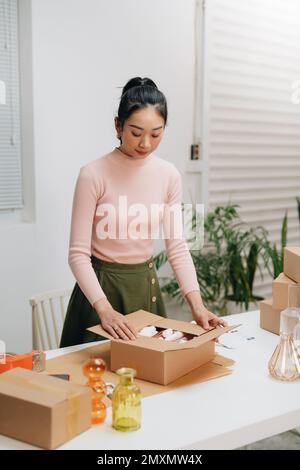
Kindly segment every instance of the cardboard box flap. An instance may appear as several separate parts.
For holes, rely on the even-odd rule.
[[[165,352],[180,349],[187,349],[194,348],[223,334],[231,330],[236,328],[241,325],[236,325],[225,327],[213,328],[207,331],[198,325],[189,323],[182,321],[165,318],[162,317],[143,310],[140,310],[126,315],[126,320],[133,325],[138,331],[145,326],[153,325],[162,328],[170,328],[184,332],[197,335],[194,339],[183,343],[170,342],[149,337],[139,337],[134,340],[127,340],[126,343],[145,348]],[[117,342],[123,342],[124,340],[114,338],[98,324],[96,326],[88,328],[88,330]]]
[[[183,343],[170,342],[162,341],[158,342],[163,343],[167,346],[160,350],[166,351],[181,350],[195,348],[201,345],[218,337],[227,332],[240,326],[240,324],[232,325],[233,326],[214,328],[207,331],[202,335],[198,336],[193,339]]]
[[[187,333],[194,334],[198,336],[207,332],[208,331],[204,329],[199,325],[190,323],[178,320],[173,319],[163,318],[160,317],[159,321],[155,322],[154,325],[161,328],[172,328],[173,330],[180,331]]]
[[[181,350],[195,348],[200,345],[206,342],[216,338],[227,332],[240,326],[240,324],[219,328],[214,328],[198,336],[193,339],[183,343],[170,342],[151,337],[139,337],[134,340],[125,340],[110,338],[115,342],[125,342],[129,345],[131,344],[137,347],[164,352],[176,350]],[[89,328],[90,331],[96,332],[100,330],[102,331],[101,327],[98,325],[95,327]],[[103,331],[106,337],[111,336],[103,330]]]
[[[150,326],[155,324],[162,319],[162,317],[143,310],[139,310],[126,315],[126,321],[134,326],[138,331],[145,326]],[[111,340],[115,340],[115,338],[102,328],[100,324],[89,328],[87,330],[97,334],[105,337]]]
[[[153,325],[157,322],[162,320],[162,318],[164,318],[159,315],[153,314],[142,309],[137,311],[126,315],[126,320],[127,320],[131,323],[137,328],[141,328],[148,325]]]
[[[0,393],[3,394],[13,396],[28,402],[36,403],[48,407],[52,407],[61,402],[82,393],[83,386],[52,377],[25,369],[21,368],[15,368],[0,374]]]
[[[115,343],[123,342],[127,344],[128,346],[132,345],[136,347],[140,347],[146,349],[164,352],[169,350],[182,349],[194,347],[194,345],[188,346],[184,346],[188,343],[183,343],[179,344],[179,343],[168,342],[157,338],[140,336],[133,340],[129,340],[115,339],[104,330],[102,329],[100,325],[94,327],[88,328],[88,330],[98,334],[100,334],[110,339]],[[188,342],[190,344],[192,340]]]
[[[186,343],[181,344],[180,346],[190,345],[190,347],[194,348],[200,345],[219,337],[220,336],[229,331],[239,327],[240,326],[242,325],[239,324],[237,325],[233,325],[222,327],[213,328],[213,329],[207,331],[203,334],[191,340]]]
[[[115,340],[116,339],[105,330],[102,328],[100,324],[99,324],[92,327],[87,328],[87,330],[92,332],[98,335],[103,336],[111,340]]]

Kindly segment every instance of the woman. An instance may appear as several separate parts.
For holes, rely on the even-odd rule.
[[[78,177],[74,194],[69,253],[69,265],[77,281],[71,296],[64,325],[60,346],[62,347],[102,339],[97,335],[85,329],[101,322],[103,328],[114,337],[127,340],[137,337],[137,330],[126,321],[126,314],[141,309],[166,317],[164,305],[153,260],[153,235],[161,224],[165,227],[172,208],[181,204],[181,176],[174,165],[158,157],[153,153],[161,141],[167,121],[167,107],[166,98],[151,79],[137,77],[128,81],[123,89],[115,124],[120,145],[111,152],[83,166]],[[206,309],[202,301],[193,262],[184,238],[164,236],[167,255],[182,292],[189,304],[194,320],[206,329],[212,326],[225,325],[224,321]],[[154,218],[152,208],[160,208]]]

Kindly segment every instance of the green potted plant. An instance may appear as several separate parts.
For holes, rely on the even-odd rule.
[[[299,223],[300,225],[300,198],[298,197],[296,197],[297,205],[297,210]]]
[[[287,240],[288,219],[288,215],[286,210],[282,223],[281,230],[281,248],[282,249],[278,250],[276,243],[270,243],[268,240],[266,241],[265,250],[268,272],[274,279],[279,276],[280,273],[283,272],[284,246],[285,248]],[[270,266],[269,260],[271,260],[271,264],[272,268]]]
[[[256,303],[263,298],[254,295],[253,290],[254,280],[256,272],[259,271],[262,278],[262,271],[260,265],[260,260],[264,265],[269,261],[265,249],[267,238],[267,232],[262,226],[254,227],[248,226],[240,217],[237,211],[238,205],[230,205],[218,207],[207,216],[205,223],[205,231],[209,242],[213,244],[216,248],[219,256],[223,258],[225,276],[222,274],[224,285],[224,306],[223,313],[226,313],[228,301],[231,301],[240,306],[240,308],[248,310],[250,302]]]
[[[204,247],[198,250],[192,250],[191,254],[195,267],[203,301],[207,307],[216,313],[223,314],[228,313],[228,302],[232,301],[243,309],[248,309],[250,302],[261,300],[253,294],[253,284],[257,270],[262,274],[259,262],[268,263],[268,255],[266,251],[267,231],[262,227],[248,227],[241,219],[237,211],[238,205],[227,204],[229,205],[218,207],[207,215],[204,222]],[[173,297],[180,298],[180,289],[174,276],[162,285],[162,291]],[[155,257],[156,266],[158,270],[167,260],[164,250]]]
[[[271,260],[271,268],[269,262],[267,262],[268,270],[270,275],[275,279],[283,270],[284,253],[284,249],[287,243],[288,221],[288,212],[286,211],[282,221],[281,230],[281,234],[280,251],[277,247],[276,243],[271,243],[267,240],[265,250],[267,256],[267,260]],[[297,207],[297,211],[299,223],[300,223],[300,198],[296,196]]]

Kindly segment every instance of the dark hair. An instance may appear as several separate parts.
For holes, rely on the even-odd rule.
[[[167,122],[167,102],[163,93],[158,89],[156,85],[151,79],[147,78],[136,77],[129,80],[123,88],[118,111],[118,116],[122,129],[125,122],[130,116],[134,112],[139,109],[145,108],[150,105],[152,105],[156,107],[159,113],[164,120],[165,126]]]

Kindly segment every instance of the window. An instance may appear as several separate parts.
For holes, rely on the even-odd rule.
[[[22,179],[21,148],[20,105],[19,87],[20,89],[19,70],[18,35],[18,4],[17,0],[0,0],[0,111],[0,210],[23,208]]]

